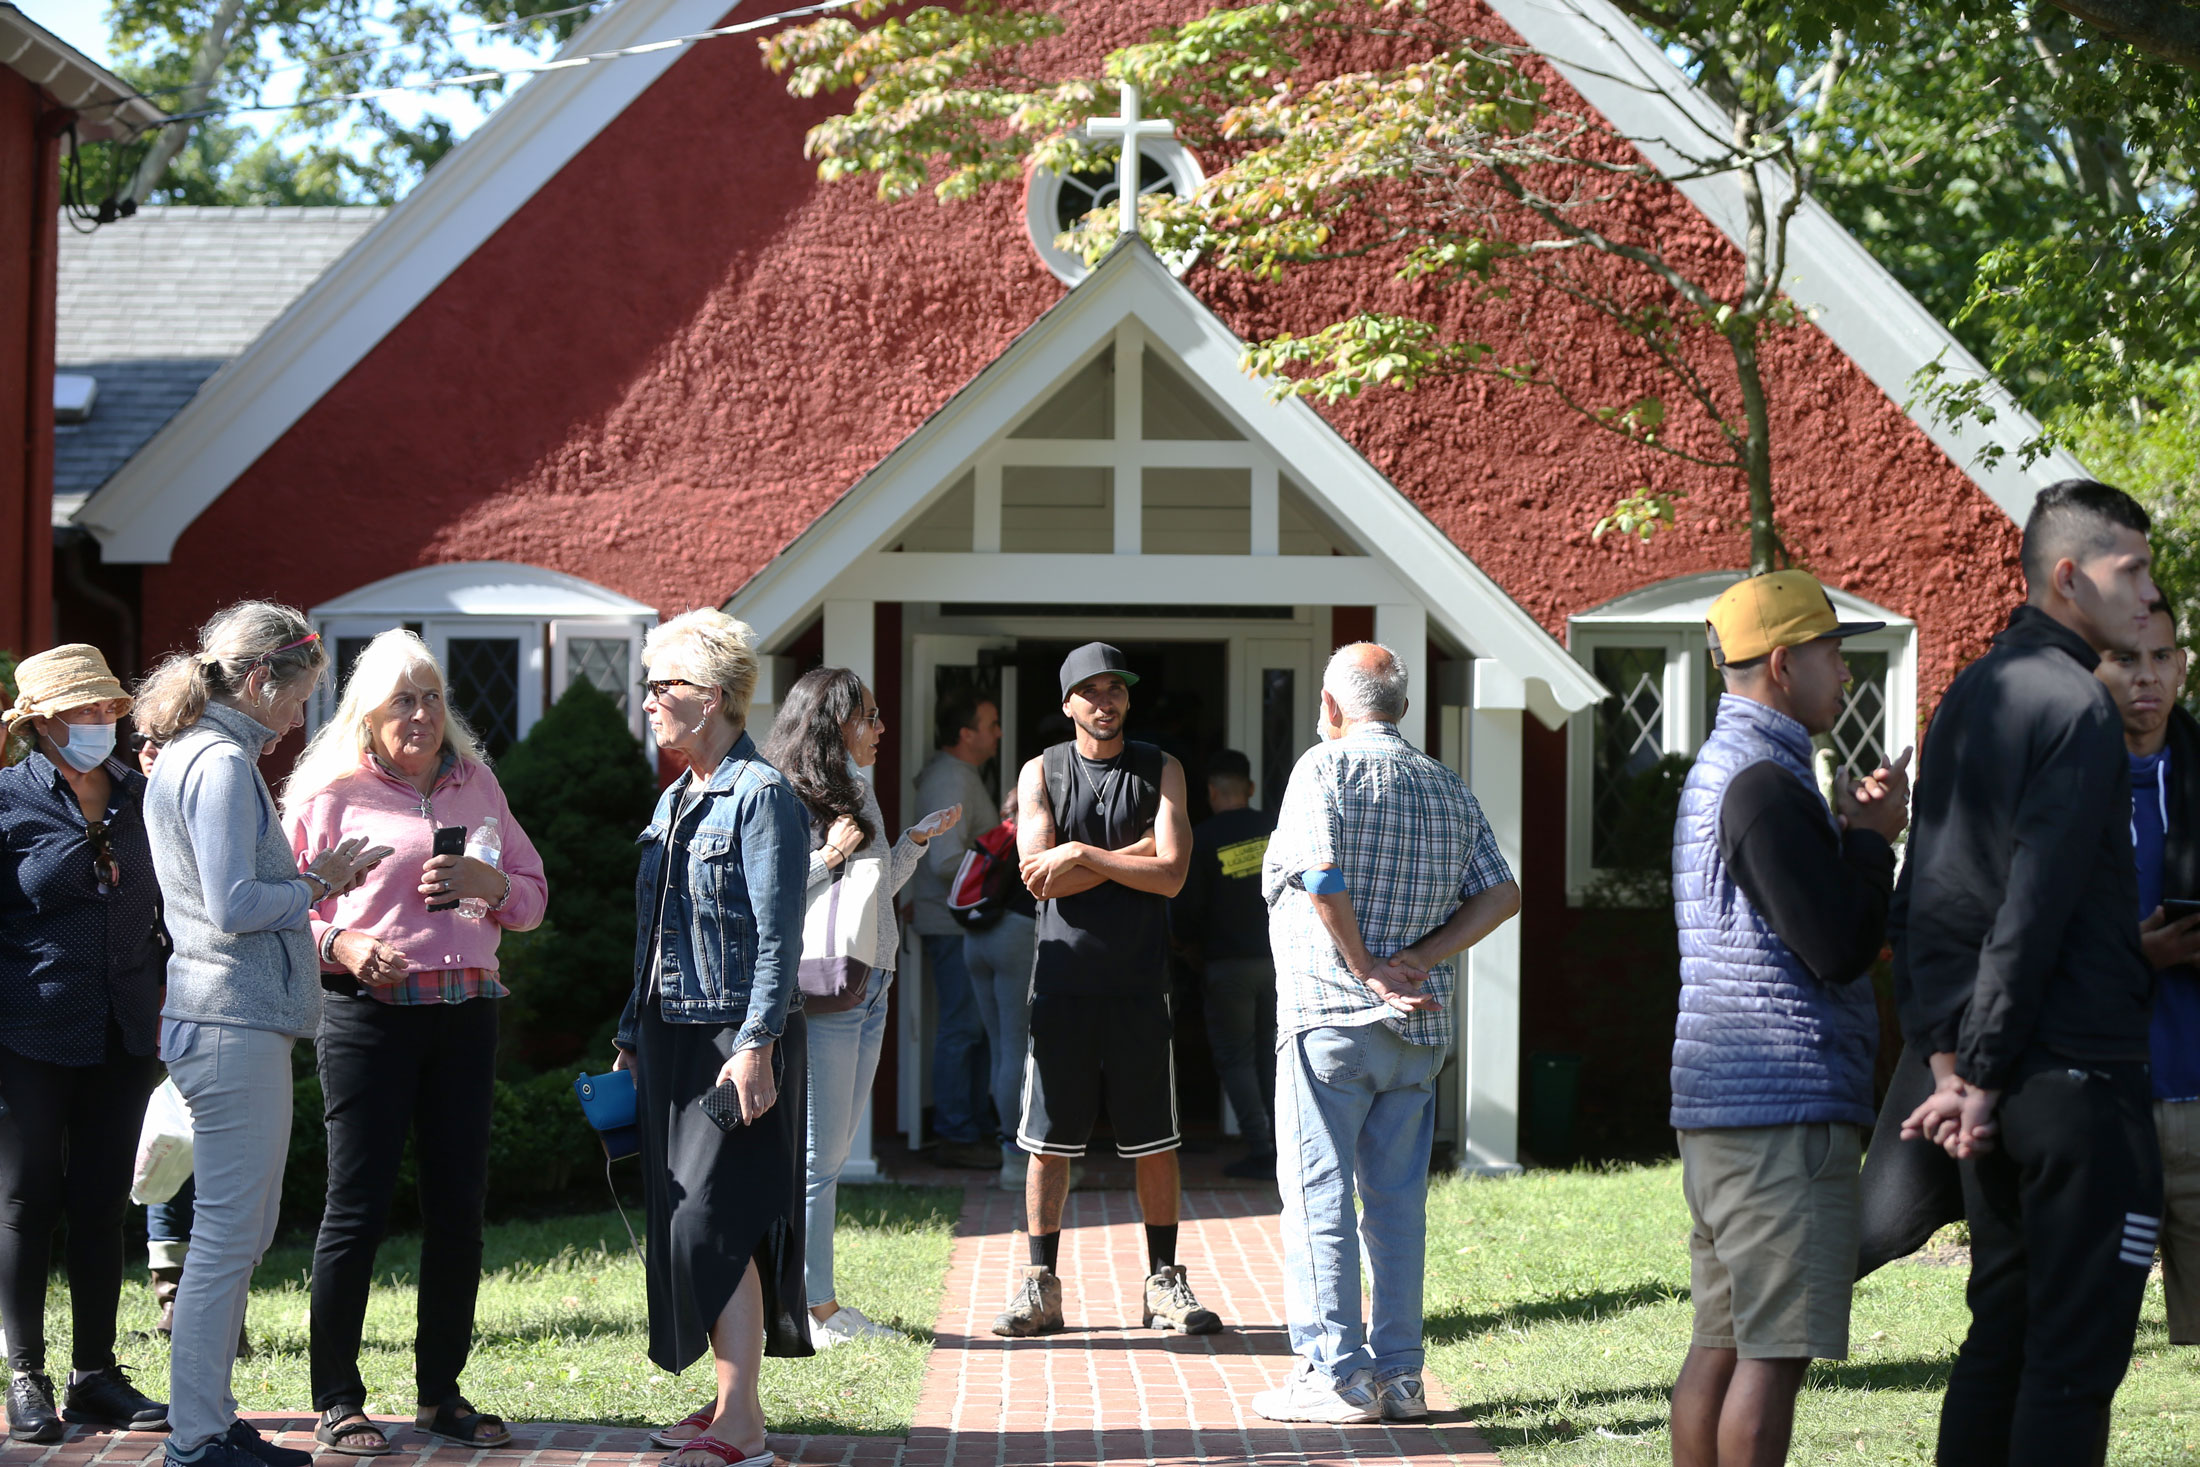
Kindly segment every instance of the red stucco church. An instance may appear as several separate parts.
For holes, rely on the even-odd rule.
[[[393,623],[416,624],[446,658],[459,697],[497,744],[519,736],[576,677],[632,698],[641,630],[687,607],[720,603],[755,626],[772,658],[756,721],[802,665],[847,664],[872,680],[890,728],[879,793],[903,818],[939,691],[972,678],[1000,697],[1011,760],[1036,752],[1062,648],[1097,637],[1123,645],[1145,670],[1133,719],[1197,764],[1221,746],[1248,752],[1265,801],[1313,736],[1312,696],[1332,645],[1372,635],[1404,653],[1416,676],[1409,734],[1469,777],[1525,886],[1527,910],[1472,954],[1441,1132],[1458,1165],[1502,1170],[1519,1160],[1526,1055],[1582,1053],[1584,1125],[1658,1133],[1674,977],[1658,967],[1656,922],[1621,891],[1628,791],[1661,758],[1693,751],[1715,698],[1701,640],[1702,610],[1747,559],[1741,487],[1718,474],[1659,471],[1689,493],[1679,524],[1648,545],[1589,537],[1598,514],[1645,472],[1630,449],[1532,391],[1468,381],[1321,408],[1275,399],[1238,366],[1243,340],[1319,322],[1402,289],[1380,274],[1263,285],[1126,244],[1091,271],[1050,244],[1062,221],[1090,207],[1094,181],[1038,175],[965,206],[878,203],[866,186],[820,184],[801,144],[830,103],[792,100],[739,37],[543,74],[516,93],[70,514],[111,566],[137,566],[144,658],[181,643],[213,608],[249,593],[306,606],[341,652]],[[1851,646],[1857,678],[1836,744],[1857,762],[1897,749],[2018,593],[2016,516],[2069,462],[1982,464],[1981,449],[2025,437],[2030,423],[2005,397],[1994,425],[1946,425],[1905,413],[1912,374],[1935,357],[1972,372],[1977,363],[1814,203],[1795,218],[1789,291],[1811,318],[1770,352],[1782,531],[1797,558],[1887,631]],[[1680,171],[1666,140],[1725,125],[1605,0],[1486,0],[1485,30],[1524,39],[1661,170]],[[570,55],[603,52],[722,24],[726,0],[620,0],[571,42]],[[925,1089],[922,964],[909,961],[877,1125],[917,1133]],[[1188,9],[1184,0],[1086,0],[1055,57],[1067,69]],[[1740,208],[1731,178],[1673,187],[1660,228],[1729,251]],[[1198,159],[1170,141],[1150,153],[1175,188],[1197,180]],[[1553,318],[1593,347],[1605,325]]]

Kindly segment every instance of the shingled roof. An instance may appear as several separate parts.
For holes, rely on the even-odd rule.
[[[98,397],[86,422],[57,425],[55,441],[55,521],[58,525],[193,398],[202,384],[243,351],[388,211],[364,207],[147,207],[128,220],[85,233],[62,229],[58,265],[57,372],[95,377]]]

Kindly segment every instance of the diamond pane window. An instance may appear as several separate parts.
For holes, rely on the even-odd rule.
[[[573,638],[569,645],[569,677],[587,680],[610,697],[623,714],[629,711],[633,686],[629,667],[630,643],[626,638]]]
[[[1837,754],[1854,775],[1862,775],[1887,763],[1886,739],[1889,657],[1885,651],[1846,651],[1844,657],[1852,677],[1845,690],[1842,711],[1829,735]]]
[[[1592,797],[1592,858],[1597,867],[1630,867],[1646,864],[1645,846],[1651,832],[1642,829],[1642,795],[1665,754],[1665,693],[1666,653],[1662,647],[1600,647],[1594,651],[1593,672],[1609,693],[1596,712]]]
[[[520,643],[515,637],[474,638],[452,637],[448,641],[447,668],[451,703],[465,716],[491,759],[502,755],[518,737],[519,709]]]

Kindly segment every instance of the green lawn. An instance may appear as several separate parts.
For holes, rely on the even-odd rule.
[[[1432,1189],[1427,1296],[1430,1366],[1509,1464],[1663,1463],[1670,1460],[1667,1395],[1690,1338],[1686,1214],[1675,1164],[1622,1170],[1535,1173],[1509,1180],[1445,1180]],[[1890,1265],[1863,1283],[1855,1300],[1850,1361],[1813,1366],[1800,1409],[1792,1462],[1929,1463],[1949,1361],[1967,1325],[1963,1268],[1913,1261]],[[2110,1461],[2119,1464],[2185,1463],[2200,1457],[2200,1350],[2168,1346],[2159,1283],[2150,1284],[2133,1367],[2119,1395]]]
[[[477,1407],[518,1420],[562,1420],[654,1425],[672,1422],[711,1398],[714,1388],[709,1356],[674,1378],[647,1362],[643,1276],[616,1213],[605,1213],[490,1226],[472,1359],[462,1384]],[[912,1336],[906,1342],[844,1346],[808,1360],[766,1360],[762,1396],[772,1430],[801,1433],[901,1434],[907,1431],[917,1401],[962,1195],[953,1189],[850,1185],[841,1188],[836,1273],[841,1299]],[[309,1243],[273,1249],[256,1276],[247,1325],[259,1355],[237,1367],[234,1387],[244,1409],[305,1412],[310,1408],[307,1367]],[[411,1415],[414,1401],[411,1349],[418,1242],[409,1236],[386,1242],[368,1316],[362,1368],[374,1414]],[[150,1394],[161,1395],[167,1372],[166,1345],[128,1340],[120,1353]],[[48,1299],[49,1363],[66,1368],[68,1357],[66,1286],[58,1277]],[[124,1290],[122,1330],[146,1330],[156,1316],[141,1272],[133,1272]]]

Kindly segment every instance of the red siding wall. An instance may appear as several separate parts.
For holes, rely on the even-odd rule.
[[[44,100],[36,88],[14,73],[0,68],[0,649],[24,655],[46,648],[51,639],[52,391],[58,209],[58,136],[40,126]]]

